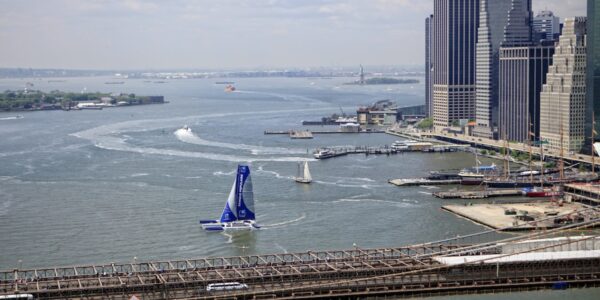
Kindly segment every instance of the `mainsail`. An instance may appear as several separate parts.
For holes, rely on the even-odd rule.
[[[304,180],[309,181],[309,182],[313,180],[312,179],[309,169],[308,164],[309,163],[305,161],[304,164],[304,170],[303,174]]]
[[[250,170],[248,166],[238,165],[236,178],[231,190],[224,209],[220,219],[221,223],[247,220],[255,220],[254,207],[254,203],[252,183],[250,175]]]
[[[255,220],[254,207],[254,203],[252,181],[250,175],[250,170],[248,166],[240,165],[239,164],[238,168],[236,180],[236,192],[237,214],[238,220]]]

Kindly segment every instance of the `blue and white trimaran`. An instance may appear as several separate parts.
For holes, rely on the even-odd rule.
[[[208,231],[239,230],[251,230],[261,228],[256,223],[255,219],[253,190],[249,167],[245,165],[238,165],[236,178],[224,208],[221,216],[219,220],[200,220],[201,227]]]

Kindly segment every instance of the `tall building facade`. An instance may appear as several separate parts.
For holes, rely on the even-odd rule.
[[[508,16],[508,22],[504,29],[504,35],[503,46],[518,46],[527,45],[531,43],[532,28],[531,27],[532,12],[531,7],[531,0],[512,0],[511,7]]]
[[[430,15],[425,22],[425,108],[426,114],[429,118],[432,114],[432,84],[431,77],[432,73],[431,52],[431,25],[434,16]]]
[[[474,135],[489,138],[495,138],[498,119],[499,55],[500,46],[504,38],[504,29],[508,24],[508,14],[511,9],[512,0],[480,0],[480,21],[478,31],[478,41],[476,45],[476,126],[474,130]]]
[[[587,29],[587,98],[586,137],[591,139],[592,133],[592,114],[595,114],[596,124],[596,131],[600,134],[600,4],[598,0],[588,0],[587,5],[588,24]],[[600,136],[595,136],[596,140],[600,139]]]
[[[434,16],[432,24],[431,58],[432,68],[432,95],[434,128],[439,129],[444,128],[461,119],[475,119],[475,47],[477,39],[477,29],[479,25],[479,0],[434,0]]]
[[[499,137],[520,142],[526,142],[531,139],[538,139],[540,132],[540,94],[542,87],[546,82],[546,75],[554,53],[554,42],[542,42],[534,40],[532,32],[532,21],[531,0],[513,0],[511,10],[509,14],[509,22],[505,29],[505,38],[500,50],[499,99]],[[533,138],[529,133],[533,133]]]
[[[533,39],[536,41],[540,41],[544,40],[549,41],[557,41],[560,34],[560,21],[559,17],[554,15],[553,11],[543,10],[533,18],[532,26],[533,32]]]
[[[530,138],[528,134],[533,132],[533,139],[538,139],[540,134],[540,95],[543,85],[546,81],[546,75],[553,58],[554,50],[554,44],[547,45],[531,45],[504,47],[500,50],[500,71],[499,111],[500,117],[499,124],[500,138],[521,142],[527,142]]]
[[[582,150],[586,140],[585,131],[586,87],[586,17],[567,18],[554,55],[552,67],[551,65],[547,77],[548,82],[544,85],[541,97],[541,139],[549,141],[548,148],[555,150],[563,149],[569,152],[578,152]]]

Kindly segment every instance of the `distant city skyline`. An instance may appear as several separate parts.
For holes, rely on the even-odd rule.
[[[433,0],[383,0],[363,1],[309,0],[303,1],[279,0],[235,1],[144,1],[136,0],[114,1],[56,0],[43,1],[27,0],[20,1],[0,0],[0,44],[0,67],[95,69],[219,69],[267,67],[325,67],[359,65],[424,65],[424,20],[433,10]],[[561,18],[586,15],[586,0],[533,0],[534,13],[547,8]]]

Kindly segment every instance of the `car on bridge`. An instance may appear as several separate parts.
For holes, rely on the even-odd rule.
[[[213,291],[226,291],[235,290],[248,289],[248,287],[246,284],[237,282],[227,282],[223,283],[212,283],[208,285],[207,284],[206,291],[210,292]]]

